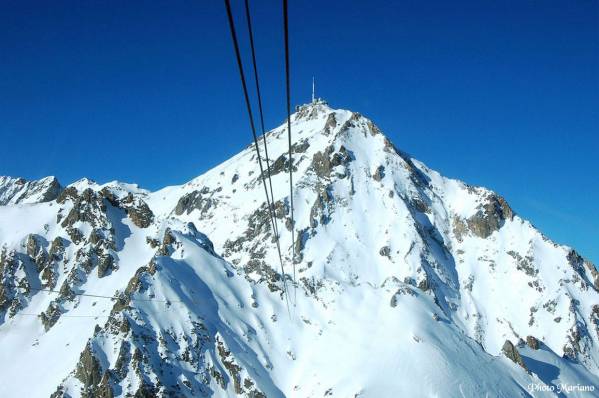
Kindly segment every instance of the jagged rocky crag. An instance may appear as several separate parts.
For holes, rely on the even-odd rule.
[[[22,203],[34,203],[47,202],[56,199],[63,188],[55,177],[48,177],[34,181],[28,181],[22,178],[13,178],[4,176],[0,176],[0,205],[12,205]]]
[[[528,391],[529,384],[589,386],[599,384],[599,272],[572,249],[552,242],[514,212],[499,194],[444,177],[395,147],[368,118],[318,102],[300,107],[292,117],[295,224],[290,219],[285,124],[267,134],[271,156],[276,218],[279,228],[291,308],[288,314],[277,254],[253,146],[189,183],[152,192],[118,182],[100,185],[85,179],[63,188],[53,177],[33,182],[2,177],[0,185],[0,396],[58,397],[245,396],[249,397],[314,396],[485,396],[559,396],[549,391]],[[292,284],[292,246],[295,250],[296,284]],[[576,390],[568,396],[590,396]],[[292,243],[290,229],[295,228],[296,240]]]

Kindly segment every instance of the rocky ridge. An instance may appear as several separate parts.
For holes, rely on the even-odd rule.
[[[18,204],[47,202],[56,199],[62,190],[62,187],[55,177],[47,177],[39,180],[29,181],[22,178],[14,178],[6,176],[0,176],[0,206]]]

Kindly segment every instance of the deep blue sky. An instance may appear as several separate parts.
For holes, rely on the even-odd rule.
[[[324,2],[290,1],[293,104],[309,102],[311,75],[316,75],[318,93],[333,106],[358,111],[372,118],[398,146],[448,176],[494,189],[506,197],[514,209],[556,241],[574,246],[583,254],[599,264],[599,165],[599,3],[593,0],[535,1],[353,1]],[[55,174],[65,185],[85,175],[102,183],[113,179],[135,182],[149,189],[185,182],[238,152],[251,141],[222,1],[5,1],[0,2],[0,174],[36,178]],[[253,12],[268,127],[273,127],[284,120],[283,61],[281,9],[280,1],[254,1]],[[241,18],[242,1],[231,1]],[[239,18],[238,31],[245,33],[244,19]]]

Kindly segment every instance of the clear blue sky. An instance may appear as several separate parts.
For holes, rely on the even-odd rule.
[[[332,106],[358,111],[372,118],[399,147],[446,175],[494,189],[506,197],[514,209],[556,241],[574,246],[584,255],[599,264],[599,26],[599,2],[593,0],[515,1],[337,1],[324,2],[290,1],[293,104],[309,101],[311,75],[317,76],[317,90]],[[84,176],[103,182],[114,179],[136,182],[150,190],[187,181],[238,152],[251,141],[222,1],[4,1],[0,2],[0,174],[36,178],[54,174],[65,184]],[[279,1],[254,1],[253,12],[268,127],[274,127],[285,119],[281,6]],[[231,1],[241,18],[242,1]],[[239,18],[238,29],[245,33],[243,19]]]

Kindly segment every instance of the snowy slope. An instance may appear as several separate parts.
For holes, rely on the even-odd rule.
[[[564,396],[554,390],[561,385],[596,389],[599,382],[599,273],[572,249],[554,243],[515,213],[498,194],[446,178],[396,148],[370,120],[354,112],[332,109],[320,101],[300,107],[292,118],[296,242],[291,241],[285,124],[268,133],[276,214],[291,305],[289,313],[255,153],[252,146],[191,182],[151,192],[118,181],[101,185],[83,178],[50,200],[7,201],[0,208],[0,396],[214,396],[465,397]],[[592,397],[597,391],[571,391],[568,396]],[[295,285],[292,247],[296,249]]]

